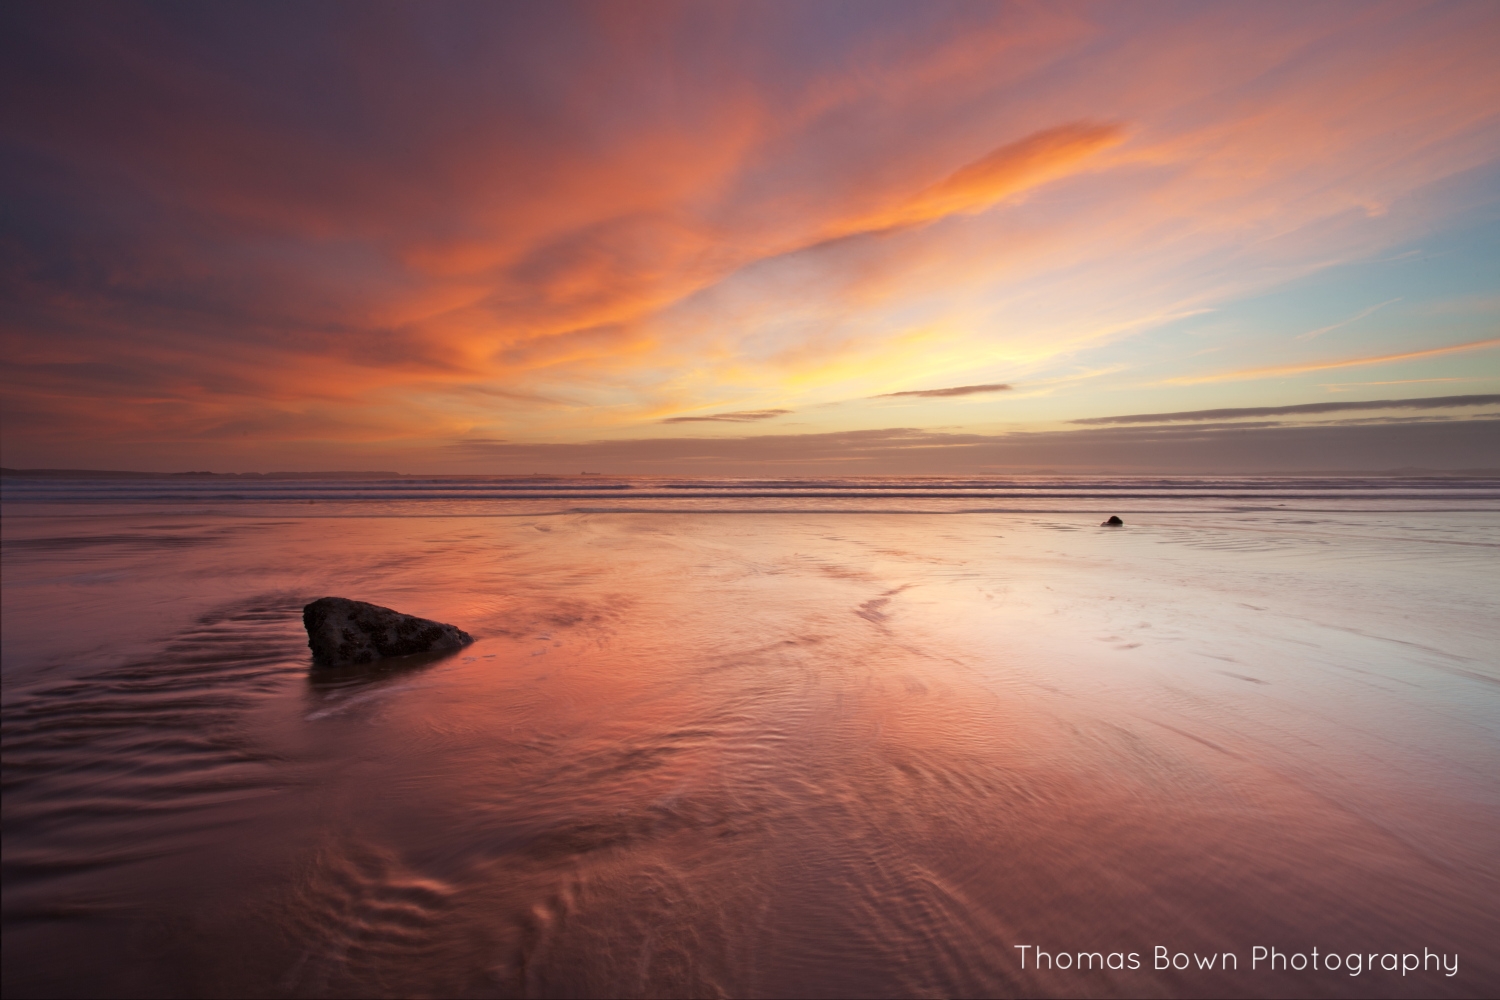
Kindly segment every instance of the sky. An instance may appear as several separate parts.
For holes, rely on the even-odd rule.
[[[0,17],[0,185],[0,454],[6,467],[238,471],[389,469],[408,473],[1009,474],[1038,471],[1178,473],[1500,468],[1500,3],[625,2],[593,3],[46,3],[5,4]]]

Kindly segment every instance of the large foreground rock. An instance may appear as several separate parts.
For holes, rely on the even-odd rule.
[[[381,658],[459,648],[474,641],[469,634],[452,625],[408,615],[378,605],[336,597],[325,597],[304,606],[303,618],[315,666],[342,666],[369,663]]]

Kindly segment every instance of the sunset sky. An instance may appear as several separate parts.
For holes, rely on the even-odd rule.
[[[1193,472],[1500,466],[1500,3],[1394,3],[272,3],[9,3],[0,16],[0,176],[3,180],[3,456],[4,466],[219,471],[390,469],[407,472],[993,473],[1106,469]]]

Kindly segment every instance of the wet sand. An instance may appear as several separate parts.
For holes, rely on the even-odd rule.
[[[24,995],[399,996],[1485,996],[1499,988],[1500,679],[1495,609],[1500,521],[1485,511],[1131,514],[1122,530],[1084,514],[660,513],[315,517],[292,513],[38,505],[7,510],[4,586],[5,991]],[[457,624],[479,639],[458,654],[310,677],[300,606],[331,593]],[[1253,949],[1340,955],[1340,968],[1268,969]],[[1381,970],[1382,956],[1456,956],[1458,972]],[[1157,969],[1156,947],[1185,956],[1189,969]]]

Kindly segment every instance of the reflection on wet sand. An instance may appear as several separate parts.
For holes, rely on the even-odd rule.
[[[462,649],[448,649],[389,657],[366,663],[333,665],[314,663],[309,671],[308,680],[310,689],[319,692],[330,692],[379,684],[420,672],[462,653]]]
[[[6,992],[40,995],[868,996],[953,995],[1479,996],[1497,985],[1497,681],[1492,610],[1495,528],[1483,514],[1402,515],[1399,534],[1370,514],[1132,517],[1124,531],[1071,515],[578,514],[538,518],[287,519],[241,532],[211,520],[174,526],[170,565],[130,544],[7,547],[5,742]],[[466,628],[474,646],[351,670],[309,672],[300,605],[320,593],[347,593]],[[1457,954],[1458,974],[1250,969],[1255,946],[1296,952]],[[1024,969],[1016,945],[1058,953],[1139,953],[1144,969]],[[146,514],[99,515],[90,536],[136,538],[168,531]],[[37,635],[40,606],[104,617],[76,636]],[[1155,950],[1239,957],[1235,969],[1153,969]],[[71,537],[66,523],[7,520],[7,542]],[[112,644],[110,622],[137,641]]]

